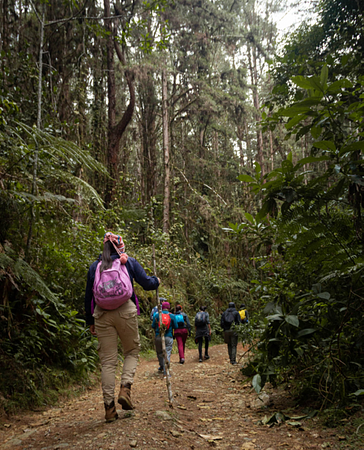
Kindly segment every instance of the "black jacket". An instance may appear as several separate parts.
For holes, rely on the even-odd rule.
[[[133,279],[146,290],[155,290],[160,285],[156,276],[148,276],[142,266],[138,262],[137,260],[129,256],[126,265],[127,270],[131,280],[133,286]],[[91,310],[92,310],[91,306],[93,299],[93,294],[92,290],[95,277],[96,268],[101,259],[101,257],[91,265],[88,272],[87,277],[87,282],[85,296],[85,300],[86,322],[87,325],[94,325],[94,319],[92,316]],[[117,254],[112,254],[111,256],[113,260],[119,257]],[[135,304],[135,296],[134,291],[131,299]]]

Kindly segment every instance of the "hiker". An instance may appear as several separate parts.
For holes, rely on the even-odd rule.
[[[249,315],[245,304],[241,304],[240,308],[239,309],[239,313],[241,321],[241,323],[249,323]]]
[[[156,305],[152,310],[150,316],[151,321],[153,321],[153,318],[156,313],[158,313],[158,306]],[[162,302],[167,302],[167,299],[160,297],[159,300],[161,305],[164,303]],[[159,364],[158,370],[159,372],[163,372],[164,370],[162,366],[160,365]]]
[[[237,364],[236,359],[237,348],[238,340],[238,335],[234,328],[233,324],[238,326],[241,322],[239,313],[236,309],[234,302],[230,302],[227,309],[221,316],[221,326],[224,331],[224,341],[228,346],[228,350],[230,361],[230,363],[234,365]]]
[[[179,360],[180,364],[184,364],[185,360],[185,345],[188,335],[191,336],[191,325],[187,314],[183,312],[181,305],[177,305],[175,309],[175,319],[177,328],[174,331],[174,335],[176,339],[177,343],[180,361]]]
[[[196,334],[195,339],[196,344],[198,344],[199,358],[199,362],[202,362],[202,353],[203,341],[205,341],[205,353],[204,357],[207,361],[209,358],[208,352],[209,342],[211,339],[211,328],[209,319],[209,315],[206,311],[207,307],[205,306],[201,306],[199,311],[195,317],[195,330]]]
[[[152,322],[154,315],[154,314],[158,312],[158,305],[157,305],[155,306],[154,306],[150,314],[150,319]],[[160,304],[161,304],[166,301],[168,301],[165,298],[161,297],[159,298]]]
[[[121,236],[108,232],[104,236],[103,254],[90,266],[88,273],[85,299],[86,321],[91,333],[99,339],[98,352],[101,364],[101,377],[106,421],[110,422],[118,418],[114,400],[115,380],[115,373],[118,362],[118,335],[122,344],[124,359],[121,378],[121,385],[118,400],[124,410],[132,410],[134,407],[131,400],[131,387],[136,369],[140,347],[137,316],[139,312],[138,301],[133,289],[133,279],[146,290],[157,290],[161,280],[155,276],[148,276],[143,268],[136,260],[125,253],[125,246]]]
[[[170,313],[170,309],[171,307],[169,302],[165,301],[162,304],[162,322],[165,326],[165,332],[164,336],[167,355],[168,361],[170,364],[170,357],[172,352],[173,342],[173,330],[177,328],[174,314]],[[155,343],[156,351],[160,366],[161,370],[159,368],[158,370],[163,372],[166,377],[166,371],[165,364],[162,347],[162,338],[160,334],[159,315],[159,311],[154,315],[153,320],[152,327],[155,331]]]

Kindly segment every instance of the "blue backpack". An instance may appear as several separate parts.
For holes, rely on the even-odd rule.
[[[185,317],[181,314],[183,313],[179,313],[175,315],[175,319],[177,324],[177,327],[180,329],[187,328],[186,325],[184,318]]]

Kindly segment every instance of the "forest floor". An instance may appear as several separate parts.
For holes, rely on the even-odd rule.
[[[186,349],[186,363],[180,366],[178,354],[173,354],[171,359],[173,402],[173,408],[168,407],[166,383],[162,375],[157,372],[157,359],[140,359],[132,391],[132,398],[136,408],[132,412],[122,411],[118,404],[119,420],[105,424],[101,388],[99,383],[76,398],[66,400],[53,407],[42,411],[22,413],[9,418],[0,418],[0,449],[65,449],[70,448],[99,450],[138,449],[199,449],[274,450],[286,449],[293,450],[320,449],[363,449],[357,439],[352,440],[356,428],[347,424],[344,429],[325,428],[322,424],[322,420],[316,417],[308,418],[303,410],[295,404],[288,391],[268,389],[259,398],[248,381],[244,380],[239,369],[240,365],[233,366],[229,364],[226,344],[210,347],[210,359],[199,363],[197,350]],[[263,424],[275,414],[279,423]],[[238,356],[244,355],[244,348],[239,344]]]

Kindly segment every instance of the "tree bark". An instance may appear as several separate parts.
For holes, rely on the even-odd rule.
[[[170,210],[169,206],[170,200],[170,159],[169,136],[168,106],[167,97],[167,78],[166,71],[167,70],[163,69],[162,74],[162,107],[163,129],[163,138],[164,160],[164,169],[165,173],[164,184],[164,194],[163,217],[163,233],[169,233]]]
[[[259,125],[261,118],[259,111],[260,106],[258,88],[258,79],[256,47],[255,45],[251,45],[248,52],[249,58],[249,65],[252,88],[254,108],[254,117],[256,124],[257,148],[257,159],[261,167],[261,176],[263,177],[265,174],[264,162],[263,149],[263,139],[262,132]]]
[[[112,178],[108,183],[106,191],[105,200],[106,206],[110,205],[112,201],[119,172],[119,145],[123,134],[133,115],[135,104],[135,98],[134,77],[130,70],[125,69],[125,76],[128,86],[130,98],[128,106],[117,125],[116,122],[116,91],[115,76],[114,53],[114,46],[120,62],[125,68],[126,64],[124,52],[120,47],[115,39],[110,9],[110,0],[104,0],[105,28],[108,33],[106,45],[107,51],[108,85],[108,140],[107,155],[110,174]]]

